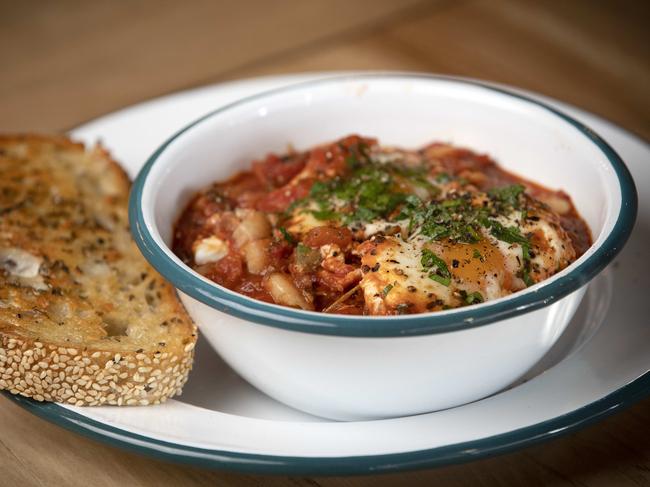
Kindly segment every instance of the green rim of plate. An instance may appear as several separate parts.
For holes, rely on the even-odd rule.
[[[549,420],[501,434],[460,443],[416,451],[379,455],[335,457],[305,457],[252,454],[199,448],[154,439],[124,430],[93,420],[53,403],[41,403],[3,391],[4,395],[31,413],[76,433],[127,450],[163,460],[209,468],[261,474],[306,475],[351,475],[376,474],[430,468],[465,462],[509,452],[558,437],[600,420],[628,406],[650,394],[650,371],[611,394],[569,413]]]
[[[460,330],[485,325],[545,307],[585,285],[611,262],[625,244],[633,228],[637,212],[637,193],[631,174],[618,154],[595,132],[580,122],[558,110],[534,99],[475,81],[423,74],[361,74],[359,75],[331,77],[299,83],[260,93],[221,107],[196,120],[173,135],[153,153],[139,172],[132,189],[129,204],[129,217],[133,237],[146,259],[179,290],[195,299],[225,313],[260,324],[298,332],[355,337],[392,337],[426,335]],[[622,201],[615,225],[603,244],[591,255],[560,279],[539,286],[534,292],[516,293],[504,299],[447,312],[429,313],[396,317],[354,317],[303,311],[262,302],[233,292],[193,275],[189,268],[176,262],[160,248],[146,227],[141,203],[143,189],[150,171],[160,156],[173,141],[195,126],[234,107],[288,91],[327,83],[383,78],[441,81],[469,85],[517,99],[544,109],[574,126],[604,154],[614,170],[619,183]]]

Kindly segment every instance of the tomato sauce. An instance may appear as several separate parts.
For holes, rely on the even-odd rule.
[[[374,237],[405,234],[404,214],[410,212],[412,226],[415,216],[424,214],[429,201],[453,207],[461,194],[489,194],[494,188],[513,187],[512,196],[491,196],[492,213],[484,213],[494,219],[496,210],[511,214],[517,209],[522,212],[521,219],[531,218],[517,204],[541,209],[559,221],[578,257],[592,244],[588,227],[578,214],[568,195],[561,191],[553,191],[503,170],[488,156],[445,144],[434,143],[415,151],[381,148],[375,139],[351,135],[335,142],[301,152],[291,151],[283,155],[270,154],[252,163],[250,170],[242,171],[226,181],[215,182],[192,198],[176,222],[173,235],[173,251],[189,266],[216,283],[255,299],[310,310],[348,314],[368,313],[363,290],[363,274],[372,270],[364,269],[360,249],[372,228]],[[443,241],[453,239],[444,225],[453,225],[452,219],[440,225],[442,237],[431,237]],[[473,235],[480,225],[469,220],[467,231]],[[528,239],[532,246],[537,245],[533,232],[518,239]]]

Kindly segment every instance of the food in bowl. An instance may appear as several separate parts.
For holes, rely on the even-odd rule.
[[[193,197],[176,223],[172,250],[198,273],[225,287],[255,299],[306,310],[353,315],[403,315],[463,307],[503,297],[538,283],[569,266],[591,246],[591,233],[566,193],[553,191],[503,170],[490,157],[444,143],[431,143],[416,151],[381,146],[377,139],[352,135],[302,152],[291,150],[285,155],[270,154],[228,180],[214,183]]]
[[[176,286],[184,305],[209,343],[239,375],[270,396],[293,407],[320,416],[342,420],[377,419],[421,413],[458,406],[499,392],[526,374],[554,347],[580,304],[588,282],[618,254],[633,228],[636,206],[634,183],[622,160],[597,135],[577,121],[537,101],[472,81],[404,74],[366,74],[318,80],[260,94],[217,109],[179,131],[156,150],[138,176],[131,194],[130,219],[132,232],[145,257]],[[415,148],[425,146],[433,138],[490,153],[504,168],[551,188],[563,188],[570,196],[593,235],[593,244],[572,264],[539,283],[512,294],[475,305],[428,313],[362,316],[308,311],[261,301],[216,284],[187,265],[173,252],[173,227],[187,202],[211,181],[224,181],[261,156],[260,149],[282,155],[288,141],[304,149],[357,131],[373,135],[388,146]],[[525,184],[531,196],[536,186]]]

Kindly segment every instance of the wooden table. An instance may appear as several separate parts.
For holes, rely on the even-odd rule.
[[[185,2],[142,0],[131,2],[36,1],[0,2],[0,132],[32,131],[59,132],[100,115],[155,96],[198,85],[251,76],[317,70],[366,69],[400,69],[464,75],[512,84],[561,99],[601,115],[646,138],[650,138],[650,68],[649,3],[644,1],[542,1],[350,0],[204,1]],[[363,486],[368,485],[441,485],[464,486],[529,485],[631,486],[650,485],[650,399],[572,436],[513,453],[460,466],[380,477],[320,478],[265,477],[208,471],[168,464],[131,454],[74,435],[32,416],[0,397],[0,486],[87,485],[98,486],[227,485]]]

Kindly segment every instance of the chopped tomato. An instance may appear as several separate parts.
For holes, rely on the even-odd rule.
[[[301,199],[307,196],[313,184],[313,180],[303,180],[296,183],[285,186],[272,191],[260,199],[256,203],[256,209],[260,211],[269,212],[282,212],[286,210],[290,204],[297,200]]]
[[[368,147],[376,143],[375,139],[361,137],[356,135],[352,135],[340,140],[337,143],[315,148],[310,151],[305,170],[308,173],[320,177],[324,176],[329,178],[343,174],[348,170],[350,158],[358,158],[362,147]]]
[[[346,227],[341,227],[322,226],[311,229],[303,239],[303,243],[308,246],[313,248],[317,248],[327,244],[335,244],[344,251],[349,248],[352,242],[353,238],[352,232]]]
[[[249,172],[241,172],[233,178],[225,183],[214,186],[224,197],[236,200],[245,193],[250,192],[264,191],[266,189],[263,186],[255,176]]]
[[[322,285],[338,292],[342,292],[349,288],[360,280],[362,276],[360,270],[355,270],[346,274],[339,274],[323,269],[317,271],[316,278],[317,282]]]
[[[268,249],[268,254],[270,261],[270,265],[277,270],[281,270],[288,265],[288,259],[293,252],[293,246],[283,240],[276,240],[271,242]]]
[[[253,172],[261,183],[268,187],[275,188],[283,186],[290,182],[296,175],[300,173],[305,166],[305,158],[300,155],[292,155],[286,158],[281,158],[274,154],[269,154],[265,160],[261,161],[254,161],[252,168]]]
[[[210,267],[204,274],[207,278],[225,287],[231,288],[236,286],[242,278],[244,269],[242,258],[239,253],[238,253],[232,251],[221,259],[210,266]]]

